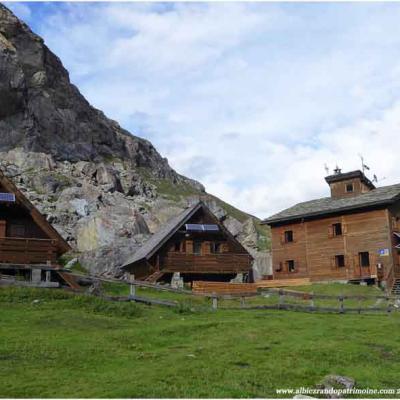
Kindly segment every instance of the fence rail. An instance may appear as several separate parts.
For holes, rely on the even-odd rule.
[[[162,292],[167,292],[199,298],[203,298],[211,303],[211,309],[232,310],[276,310],[306,312],[335,313],[339,314],[356,313],[374,313],[389,314],[400,310],[400,299],[394,296],[380,295],[375,296],[357,295],[329,295],[281,289],[262,289],[255,293],[229,293],[224,294],[208,293],[197,293],[189,290],[173,288],[169,286],[156,284],[135,280],[121,280],[96,276],[91,278],[99,282],[109,282],[130,285],[130,296],[100,296],[109,300],[120,301],[134,301],[152,305],[159,305],[171,307],[178,307],[182,304],[179,299],[175,300],[138,296],[136,292],[137,287],[147,288]],[[354,301],[375,301],[369,306],[354,306]],[[316,299],[327,302],[320,305],[315,304]],[[234,302],[233,306],[226,306],[228,301]],[[257,302],[265,300],[265,304],[257,304]]]

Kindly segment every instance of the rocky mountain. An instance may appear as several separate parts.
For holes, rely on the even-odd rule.
[[[182,210],[187,204],[201,197],[214,211],[231,231],[261,260],[259,268],[268,262],[268,255],[259,252],[268,246],[268,234],[257,219],[242,212],[208,194],[200,183],[180,175],[169,166],[167,159],[163,158],[149,141],[133,135],[120,127],[118,123],[109,119],[100,111],[92,107],[70,81],[68,73],[57,56],[48,49],[41,38],[35,34],[7,8],[0,4],[0,152],[1,166],[5,171],[49,219],[74,248],[83,266],[95,273],[118,274],[118,265],[169,218]]]

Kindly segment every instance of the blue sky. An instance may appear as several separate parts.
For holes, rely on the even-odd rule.
[[[238,207],[261,217],[265,217],[297,202],[328,195],[328,187],[324,181],[326,163],[331,172],[337,163],[344,171],[360,167],[359,153],[363,154],[373,173],[382,179],[380,185],[400,182],[397,169],[400,112],[400,4],[391,3],[62,3],[5,3],[31,27],[62,60],[72,80],[91,103],[136,135],[149,139],[177,171],[201,181],[209,191]]]

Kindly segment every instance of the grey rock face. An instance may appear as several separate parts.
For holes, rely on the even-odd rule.
[[[1,137],[0,151],[8,151],[20,146],[26,151],[52,154],[56,160],[81,161],[94,161],[99,162],[112,159],[122,159],[133,167],[149,168],[155,176],[176,181],[182,180],[194,185],[200,189],[204,189],[200,184],[180,176],[168,165],[168,161],[160,155],[149,141],[132,135],[120,127],[118,123],[109,119],[100,111],[92,107],[69,80],[69,75],[59,59],[47,48],[42,39],[32,32],[27,25],[17,19],[5,6],[0,4],[0,133]],[[120,190],[117,176],[110,176],[105,166],[98,171],[99,180],[111,185],[110,190]]]
[[[230,216],[224,221],[224,226],[231,232],[234,237],[238,236],[240,232],[241,232],[243,227],[242,223]]]
[[[132,135],[90,105],[75,86],[70,83],[68,74],[61,62],[46,46],[43,40],[31,31],[27,25],[17,19],[4,5],[0,4],[0,166],[4,171],[39,209],[79,254],[80,262],[93,273],[120,274],[118,268],[138,247],[149,234],[158,230],[163,223],[184,209],[189,201],[197,201],[206,191],[200,183],[177,174],[148,141]],[[229,216],[215,199],[211,198],[206,203],[217,217],[225,222],[229,230],[252,251],[256,252],[257,235],[251,222],[242,223]],[[173,192],[178,185],[188,193],[196,195],[191,199]],[[168,195],[159,193],[161,181],[169,191]]]
[[[79,260],[82,265],[89,270],[91,274],[96,275],[103,274],[101,275],[120,278],[125,274],[120,268],[124,263],[140,246],[141,242],[131,239],[121,239],[116,241],[111,245],[102,246],[94,250],[85,252],[80,256]],[[142,241],[145,240],[143,236]]]

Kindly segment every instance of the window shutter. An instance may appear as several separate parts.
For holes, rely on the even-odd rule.
[[[285,244],[285,234],[283,231],[280,235],[280,242],[282,245]]]
[[[330,257],[330,265],[332,269],[335,269],[336,267],[336,258],[337,257],[334,256]]]
[[[186,242],[186,250],[188,254],[193,254],[193,242],[194,241],[188,240]]]
[[[329,238],[333,238],[334,234],[333,225],[330,225],[328,228],[328,236]]]
[[[347,234],[347,225],[346,223],[342,223],[342,232],[343,234]]]

